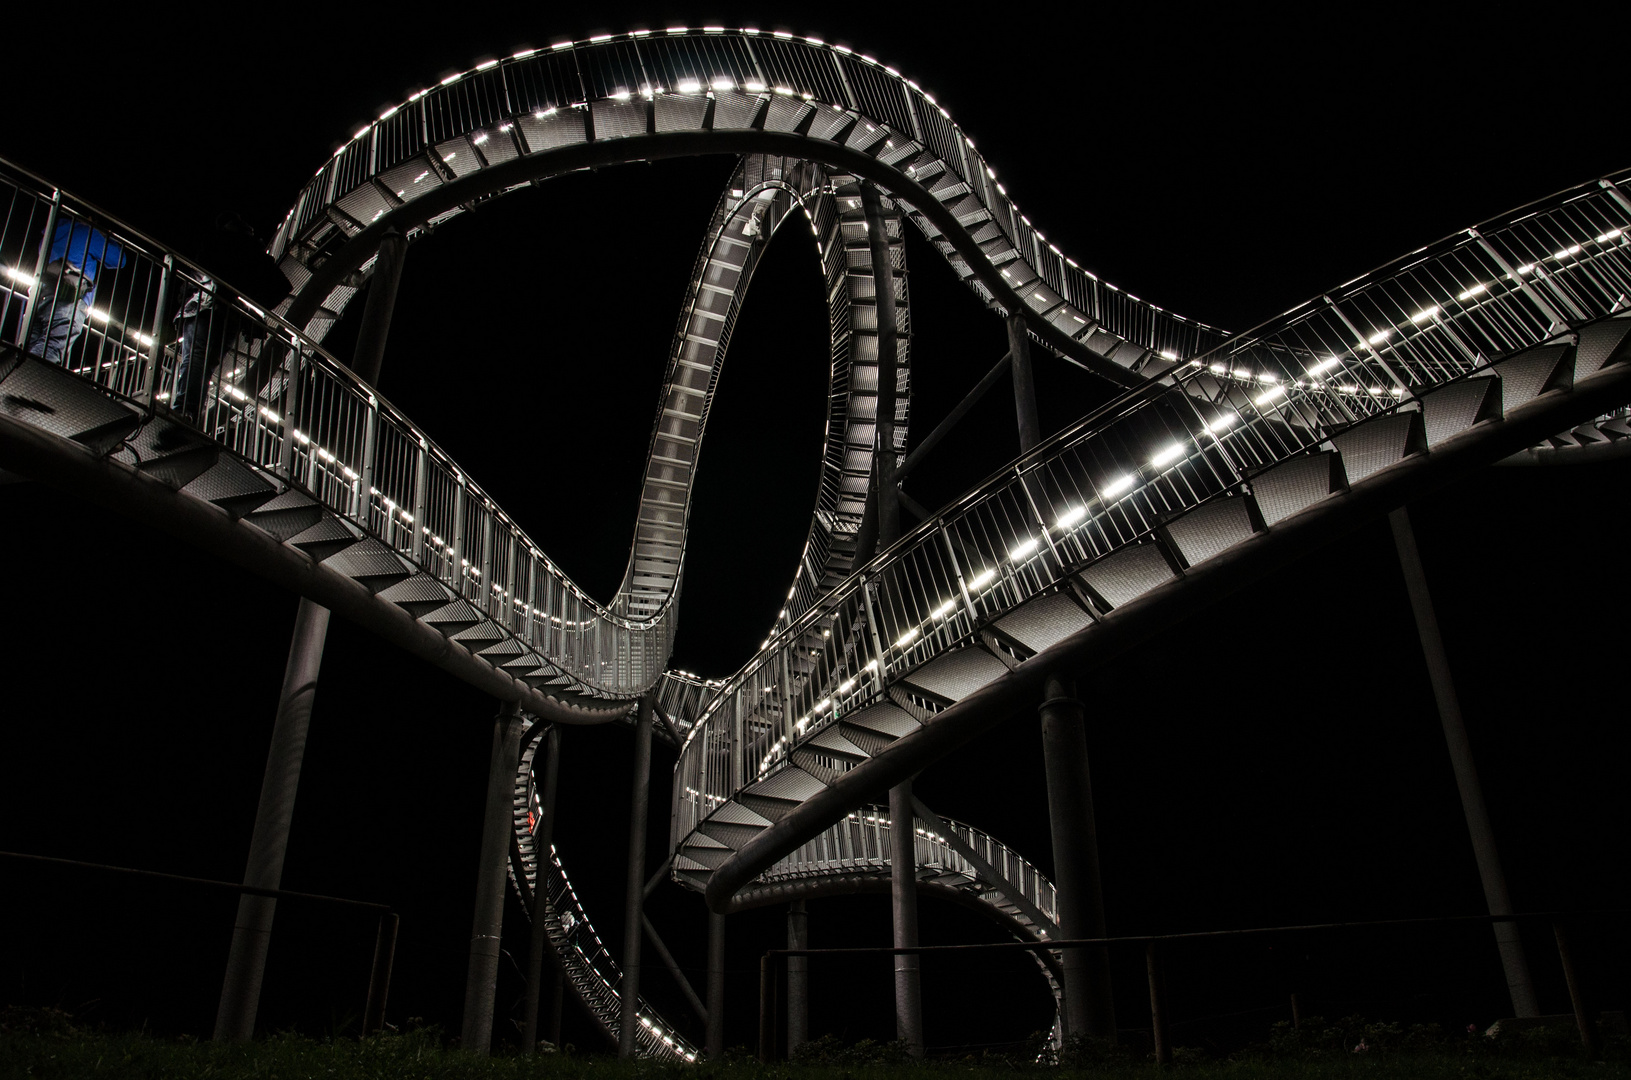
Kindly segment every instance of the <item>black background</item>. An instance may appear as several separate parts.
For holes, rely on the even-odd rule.
[[[241,212],[268,236],[305,180],[357,126],[451,70],[569,37],[679,23],[782,28],[844,42],[904,70],[948,107],[1050,241],[1130,292],[1216,325],[1241,330],[1457,227],[1626,165],[1609,53],[1581,19],[1563,36],[1452,15],[1374,8],[1259,19],[1142,4],[1134,13],[1027,6],[950,16],[944,7],[797,14],[719,3],[702,12],[638,7],[542,15],[536,6],[404,16],[328,9],[246,27],[216,4],[20,25],[6,48],[1,154],[187,252],[222,210]],[[1483,900],[1390,537],[1379,521],[1194,618],[1084,685],[1111,933],[1138,933],[1480,911]],[[49,488],[1,487],[5,697],[0,742],[0,847],[231,880],[241,874],[296,599],[229,566]],[[730,162],[705,159],[574,175],[460,216],[411,248],[380,387],[445,446],[593,596],[609,597],[624,567],[654,397],[688,271]],[[1624,712],[1626,465],[1491,470],[1412,508],[1516,904],[1526,910],[1624,903]],[[392,903],[404,920],[389,1014],[458,1028],[492,701],[338,621],[331,628],[284,879],[285,887]],[[793,228],[770,247],[734,338],[696,490],[676,665],[724,676],[750,655],[780,605],[809,521],[824,423],[827,331],[813,244]],[[3,862],[0,1002],[57,1003],[111,1024],[208,1034],[232,919],[230,898]],[[1169,961],[1179,1041],[1234,1037],[1285,1015],[1285,992],[1298,984],[1314,1011],[1485,1023],[1505,1013],[1494,950],[1485,931],[1187,951]],[[619,947],[630,734],[619,726],[566,733],[559,847],[602,938]],[[354,914],[283,904],[268,972],[261,1026],[339,1031],[360,1009],[373,926]],[[923,774],[921,797],[1051,866],[1036,723],[1024,714]],[[1002,329],[914,234],[910,239],[914,432],[926,433],[1004,350]],[[1028,960],[925,961],[929,1044],[997,1043],[1047,1026],[1050,1005]],[[908,487],[918,501],[938,506],[1015,453],[1011,404],[996,392]],[[813,1031],[891,1036],[885,962],[816,964]],[[729,1041],[751,1041],[757,955],[783,934],[778,910],[732,919]],[[700,897],[665,885],[649,912],[701,989],[706,919]],[[887,903],[875,896],[814,905],[816,945],[887,943]],[[1059,362],[1039,357],[1043,427],[1054,431],[1107,397],[1104,386]],[[1585,932],[1604,1003],[1624,1004],[1625,942],[1611,922]],[[962,911],[924,903],[924,943],[995,939],[995,930]],[[1546,1011],[1567,1008],[1554,955],[1541,934],[1528,943]],[[1130,956],[1116,986],[1122,1024],[1148,1024],[1138,966]],[[653,865],[664,847],[670,752],[658,749],[652,803]],[[666,975],[648,964],[648,992],[669,1019],[701,1037]],[[355,309],[328,341],[344,360],[355,332]],[[521,984],[506,964],[499,1012],[511,1015]],[[569,1006],[567,1038],[597,1044]],[[524,948],[513,901],[506,949]]]

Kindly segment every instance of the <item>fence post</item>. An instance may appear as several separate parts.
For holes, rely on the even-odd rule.
[[[386,1004],[394,961],[394,953],[399,923],[399,916],[393,912],[385,912],[380,917],[362,1024],[362,1035],[366,1037],[379,1031],[383,1027]]]
[[[1575,964],[1567,926],[1562,919],[1553,922],[1554,933],[1563,970],[1583,1048],[1589,1059],[1599,1057],[1601,1050],[1600,1036],[1591,1017],[1584,987]]]
[[[1153,940],[1147,944],[1146,955],[1147,976],[1149,989],[1153,1040],[1155,1059],[1158,1066],[1171,1065],[1171,1052],[1167,1036],[1167,1024],[1164,1003],[1164,990],[1156,944]]]

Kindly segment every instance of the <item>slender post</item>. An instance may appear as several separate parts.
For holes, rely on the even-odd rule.
[[[630,1058],[635,1054],[641,967],[643,889],[646,876],[645,868],[653,712],[653,696],[649,693],[640,699],[637,713],[630,816],[622,982],[619,991],[621,1008],[619,1034],[619,1058]]]
[[[761,1063],[769,1063],[775,1056],[776,1012],[776,976],[774,955],[767,953],[760,960],[759,1022],[758,1057]]]
[[[1599,1057],[1602,1048],[1600,1035],[1591,1017],[1584,985],[1575,964],[1568,927],[1563,920],[1556,920],[1553,925],[1555,939],[1583,1049],[1589,1058]]]
[[[895,948],[915,948],[919,945],[915,853],[915,834],[911,784],[909,780],[889,790],[893,944]],[[896,1036],[908,1044],[908,1052],[916,1058],[923,1054],[923,1043],[920,958],[917,954],[898,954],[894,956]]]
[[[1041,442],[1034,377],[1024,319],[1018,313],[1007,317],[1006,324],[1011,364],[1021,454],[1027,453]]]
[[[1045,680],[1044,699],[1040,707],[1060,931],[1062,939],[1105,938],[1105,920],[1083,705],[1076,699],[1074,682],[1051,673]],[[1105,949],[1064,949],[1062,959],[1066,1008],[1066,1035],[1114,1039],[1116,1034],[1108,956]]]
[[[501,941],[509,835],[512,827],[514,784],[522,728],[519,702],[503,702],[494,722],[478,871],[461,1040],[463,1049],[484,1056],[490,1054]]]
[[[394,955],[399,925],[399,916],[392,911],[381,915],[376,938],[376,943],[362,1025],[362,1035],[366,1037],[383,1029],[386,1004],[394,962]]]
[[[725,932],[727,916],[709,911],[707,1015],[705,1027],[705,1049],[710,1060],[718,1061],[723,1054],[725,1046],[724,1029]]]
[[[1489,912],[1493,915],[1509,915],[1513,909],[1481,786],[1410,519],[1403,507],[1388,515],[1437,704]],[[1539,1009],[1518,928],[1514,922],[1497,922],[1492,925],[1516,1017],[1538,1017]]]
[[[312,708],[314,702],[330,611],[303,598],[299,604],[280,695],[243,884],[264,889],[279,889]],[[215,1041],[247,1041],[253,1036],[266,958],[276,906],[276,898],[244,894],[240,899],[214,1032]]]
[[[790,1057],[808,1038],[808,957],[789,955],[787,960],[787,1047]],[[809,948],[808,919],[805,901],[798,900],[790,903],[788,913],[788,947],[795,950]]]
[[[1147,944],[1146,955],[1147,979],[1149,988],[1154,1051],[1157,1066],[1171,1065],[1171,1050],[1168,1042],[1167,1025],[1164,1003],[1164,988],[1155,941]]]
[[[405,259],[406,239],[398,229],[390,228],[382,236],[369,290],[366,299],[360,328],[351,366],[352,370],[369,385],[377,385]]]
[[[535,1053],[538,1043],[538,1021],[546,953],[550,956],[549,964],[552,974],[558,974],[559,963],[550,947],[547,924],[548,907],[546,873],[552,862],[552,841],[556,812],[560,747],[560,725],[553,723],[546,735],[546,762],[539,820],[534,835],[534,847],[538,867],[531,914],[526,995],[523,1006],[523,1053]],[[550,1041],[558,1039],[558,1030]]]

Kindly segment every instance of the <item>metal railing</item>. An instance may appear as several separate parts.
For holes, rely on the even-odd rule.
[[[0,334],[77,373],[151,415],[172,401],[187,317],[178,313],[191,298],[211,297],[193,329],[195,363],[212,366],[198,382],[202,399],[188,405],[188,421],[278,488],[302,491],[446,587],[474,611],[587,692],[616,697],[634,697],[660,679],[676,630],[671,608],[645,620],[621,617],[589,598],[429,436],[310,339],[173,252],[23,170],[0,161]],[[74,259],[52,259],[52,239],[79,231],[102,238],[119,253],[88,274],[63,271]],[[63,330],[55,341],[38,329],[54,322]]]
[[[895,680],[934,657],[971,641],[985,622],[1050,589],[1087,564],[1151,537],[1164,522],[1213,498],[1239,492],[1250,474],[1313,449],[1358,421],[1418,406],[1422,392],[1488,369],[1493,361],[1566,332],[1570,325],[1620,311],[1631,301],[1631,211],[1617,175],[1569,190],[1455,235],[1359,278],[1181,366],[1164,385],[1146,384],[1081,421],[987,480],[872,560],[765,646],[716,696],[688,737],[677,766],[673,847],[739,792],[779,769],[790,749],[842,717],[886,699]],[[944,705],[923,695],[897,693],[896,699],[923,718]]]
[[[839,45],[781,32],[705,27],[610,34],[528,50],[457,73],[413,94],[356,131],[312,177],[289,210],[271,246],[298,288],[311,274],[298,252],[324,252],[398,207],[452,182],[516,159],[565,146],[648,134],[647,107],[651,105],[655,132],[698,130],[708,115],[714,130],[741,129],[808,133],[902,166],[972,231],[987,226],[1007,242],[1005,250],[988,252],[1032,313],[1114,360],[1123,340],[1170,361],[1207,351],[1224,337],[1217,329],[1168,312],[1103,281],[1051,244],[1008,195],[995,170],[931,94],[888,64]],[[311,327],[319,339],[354,289],[342,285]],[[439,222],[461,211],[455,206],[434,219]],[[970,284],[988,301],[987,289],[971,279]]]

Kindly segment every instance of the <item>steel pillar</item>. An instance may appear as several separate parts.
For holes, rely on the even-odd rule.
[[[808,1011],[809,1001],[808,956],[787,956],[787,1049],[790,1056],[808,1039]],[[809,949],[808,918],[805,901],[796,899],[790,903],[788,911],[788,949]]]
[[[919,945],[915,852],[915,834],[911,781],[907,780],[889,791],[893,944],[894,948],[915,948]],[[923,1052],[922,1004],[919,955],[895,954],[894,968],[897,1039],[905,1041],[912,1056],[920,1057]]]
[[[1019,314],[1012,314],[1006,320],[1021,454],[1031,451],[1041,440],[1034,377],[1024,319]]]
[[[1063,939],[1100,938],[1106,936],[1105,921],[1083,706],[1076,698],[1074,682],[1050,673],[1044,682],[1044,700],[1040,707],[1060,933]],[[1065,1035],[1115,1039],[1116,1030],[1107,950],[1075,948],[1062,951],[1066,1013]]]
[[[388,228],[381,238],[377,259],[366,299],[351,369],[370,386],[377,384],[404,264],[407,240],[397,228]]]
[[[710,911],[708,930],[708,959],[707,1014],[705,1025],[705,1050],[710,1061],[719,1061],[724,1052],[725,942],[726,916]]]
[[[1402,507],[1390,513],[1389,520],[1441,720],[1488,908],[1491,915],[1510,915],[1513,909],[1450,669],[1407,509]],[[1516,922],[1497,922],[1492,925],[1516,1017],[1538,1017],[1539,1009]]]
[[[527,972],[527,987],[523,1007],[523,1053],[535,1053],[538,1043],[538,1019],[544,970],[546,963],[552,975],[558,975],[560,965],[550,945],[546,923],[547,910],[547,888],[545,884],[545,869],[552,857],[552,840],[555,821],[561,735],[560,726],[553,723],[545,736],[547,756],[541,798],[540,816],[534,835],[534,849],[537,854],[538,869],[532,909]],[[552,1043],[558,1040],[558,1020]]]
[[[622,981],[618,991],[620,999],[619,1058],[631,1058],[635,1052],[635,1033],[637,1025],[641,962],[643,900],[646,875],[645,866],[653,716],[653,696],[649,693],[640,699],[637,714],[630,816]]]
[[[463,1049],[484,1056],[490,1054],[501,941],[509,840],[513,825],[514,786],[522,728],[519,702],[503,702],[494,721],[476,891],[461,1040]]]
[[[276,714],[243,884],[264,889],[280,889],[283,864],[329,619],[329,610],[303,598],[299,603]],[[253,1036],[266,958],[276,906],[276,898],[244,894],[240,899],[213,1036],[216,1041],[247,1041]]]

